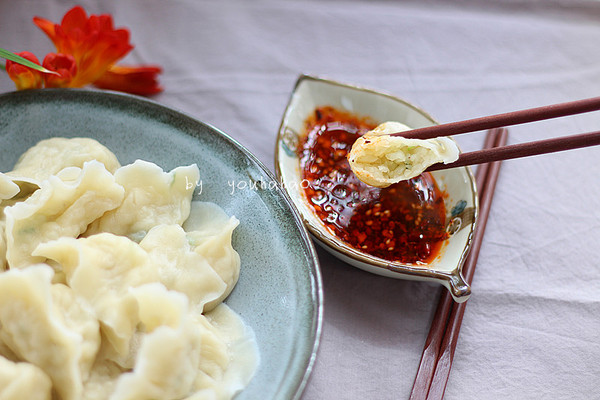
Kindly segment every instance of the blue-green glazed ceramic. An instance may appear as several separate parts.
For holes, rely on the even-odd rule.
[[[273,399],[294,399],[300,397],[314,361],[320,335],[322,312],[322,291],[319,264],[309,237],[286,193],[281,190],[274,177],[256,158],[228,135],[189,116],[146,99],[120,93],[66,89],[45,89],[0,94],[0,171],[10,171],[22,152],[40,140],[51,137],[92,137],[113,151],[123,165],[141,159],[152,161],[166,170],[196,162],[200,170],[201,183],[196,188],[195,199],[217,203],[230,215],[235,215],[241,223],[234,233],[233,244],[242,260],[239,282],[225,302],[254,330],[260,353],[260,364],[250,384],[237,396],[236,400]]]

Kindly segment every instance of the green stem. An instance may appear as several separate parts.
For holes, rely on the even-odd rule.
[[[59,75],[57,72],[49,70],[35,63],[28,60],[9,51],[4,49],[0,48],[0,57],[1,57],[14,62],[44,73]]]

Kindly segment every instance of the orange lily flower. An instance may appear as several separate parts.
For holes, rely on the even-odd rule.
[[[17,90],[32,89],[38,89],[42,87],[43,82],[42,73],[40,72],[7,59],[5,67],[8,74],[15,84]],[[39,65],[40,63],[36,56],[33,54],[27,51],[16,54]]]
[[[90,15],[89,19],[84,9],[79,6],[75,6],[65,14],[60,25],[39,17],[34,17],[33,22],[47,34],[56,47],[58,53],[73,55],[77,65],[77,72],[68,85],[70,87],[81,87],[97,80],[117,61],[126,55],[133,47],[129,42],[129,31],[125,29],[114,29],[112,17],[108,15]]]
[[[69,87],[70,84],[77,71],[77,66],[74,58],[72,55],[48,53],[44,59],[42,66],[47,69],[58,73],[59,75],[48,74],[44,75],[44,79],[45,87],[49,88],[54,87],[54,88]]]
[[[124,66],[114,65],[107,71],[100,78],[94,82],[94,86],[103,89],[113,90],[142,95],[150,95],[158,93],[162,91],[162,87],[159,86],[157,76],[162,70],[159,66]]]

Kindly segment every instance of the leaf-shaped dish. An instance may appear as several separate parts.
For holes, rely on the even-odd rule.
[[[377,123],[388,121],[399,121],[412,128],[420,128],[438,123],[424,111],[399,98],[372,90],[310,76],[302,75],[298,79],[283,117],[276,142],[275,155],[276,174],[291,197],[313,237],[328,251],[350,264],[367,271],[392,278],[435,281],[447,287],[456,301],[461,302],[468,298],[471,291],[461,274],[463,264],[470,245],[478,209],[478,203],[474,177],[469,167],[437,171],[432,173],[440,189],[445,193],[446,225],[449,236],[440,254],[427,264],[412,264],[391,262],[354,249],[343,242],[326,228],[309,206],[301,184],[302,179],[297,152],[297,144],[305,129],[305,122],[317,107],[326,105],[355,114],[359,117],[367,117]]]

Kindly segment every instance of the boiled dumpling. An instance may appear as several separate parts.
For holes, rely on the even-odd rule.
[[[200,382],[207,383],[206,377],[210,376],[213,380],[211,389],[220,394],[219,398],[232,398],[248,384],[253,376],[259,361],[259,355],[253,333],[233,310],[223,303],[219,305],[212,311],[206,315],[206,320],[212,328],[203,330],[203,345],[200,369],[202,373],[197,376],[196,388],[203,388]],[[211,351],[208,332],[212,338],[212,344],[216,339],[225,344],[228,353],[227,365],[223,363],[220,353]],[[218,373],[218,368],[222,368],[222,372]],[[210,364],[214,368],[209,368]]]
[[[190,210],[190,203],[194,190],[199,179],[199,172],[196,165],[176,168],[170,172],[165,172],[158,166],[149,162],[138,160],[132,164],[121,167],[115,173],[115,181],[125,188],[125,197],[121,205],[114,210],[107,213],[91,225],[86,234],[87,236],[101,232],[108,232],[128,236],[139,241],[153,227],[160,224],[182,224],[188,217]]]
[[[0,400],[50,400],[52,383],[49,377],[39,368],[32,364],[22,362],[16,363],[0,357]]]
[[[81,345],[81,352],[79,364],[82,372],[82,377],[84,380],[88,378],[88,374],[93,364],[99,349],[101,340],[99,323],[90,305],[80,297],[69,287],[63,284],[52,284],[51,289],[53,314],[68,328],[82,338]]]
[[[205,305],[205,311],[209,311],[222,302],[229,294],[237,282],[240,268],[240,256],[232,246],[232,237],[234,229],[238,226],[239,222],[235,217],[229,217],[217,204],[206,202],[193,202],[191,216],[184,224],[188,239],[195,252],[203,256],[226,284],[227,288],[221,296]]]
[[[12,180],[4,174],[0,173],[0,271],[3,271],[6,267],[6,242],[4,230],[5,230],[5,224],[4,209],[3,200],[10,199],[19,193],[20,189],[19,186],[12,182]]]
[[[6,268],[6,249],[5,228],[5,220],[3,215],[0,215],[0,272],[4,271]],[[2,211],[1,207],[0,211]]]
[[[5,209],[6,221],[6,243],[7,247],[6,258],[11,268],[17,268],[44,261],[41,257],[32,257],[32,252],[38,244],[62,237],[76,237],[86,230],[88,225],[107,211],[117,207],[121,202],[124,192],[122,187],[115,183],[114,177],[105,169],[104,165],[96,161],[89,161],[81,169],[74,167],[62,170],[58,175],[41,182],[41,187],[29,198]]]
[[[218,387],[224,378],[224,373],[230,365],[231,357],[230,358],[228,343],[224,340],[216,326],[210,323],[205,315],[196,314],[192,317],[195,323],[199,324],[202,328],[201,332],[202,338],[202,347],[200,351],[200,363],[194,385],[196,390],[209,389],[209,392],[215,393],[219,391]],[[222,396],[217,397],[222,399]]]
[[[219,298],[225,293],[227,286],[203,256],[196,252],[190,245],[186,233],[180,225],[158,225],[150,230],[144,239],[140,242],[140,246],[148,252],[151,263],[157,268],[160,281],[169,289],[178,291],[188,296],[190,303],[201,311],[205,304]]]
[[[123,374],[118,381],[115,391],[111,396],[109,400],[151,399],[173,400],[184,398],[193,392],[193,386],[199,361],[199,351],[201,344],[199,329],[194,324],[186,324],[177,330],[167,326],[160,326],[151,333],[146,335],[139,351],[135,367],[133,372]]]
[[[102,358],[98,358],[91,371],[90,376],[84,383],[83,395],[81,400],[107,400],[113,392],[119,377],[125,370],[110,360]]]
[[[200,361],[201,337],[201,327],[193,322],[188,313],[188,302],[185,296],[179,293],[167,290],[161,284],[150,284],[133,290],[140,303],[140,319],[147,331],[137,352],[135,366],[132,372],[123,374],[119,379],[114,393],[109,399],[114,400],[145,399],[182,399],[194,391],[194,382]]]
[[[125,237],[102,233],[91,237],[78,239],[62,238],[39,246],[33,254],[48,258],[58,263],[65,274],[67,283],[77,295],[89,302],[101,324],[102,332],[118,356],[128,356],[130,342],[139,321],[137,301],[129,288],[158,280],[155,269],[149,266],[147,253],[136,243]]]
[[[91,353],[91,348],[94,344],[89,342],[89,337],[82,334],[80,329],[72,329],[72,325],[83,322],[87,325],[92,323],[92,316],[86,316],[85,309],[62,312],[59,304],[54,304],[51,286],[53,270],[47,265],[35,265],[22,270],[11,270],[0,274],[0,339],[21,359],[36,365],[49,376],[60,399],[65,400],[79,400],[82,392],[82,378],[87,375],[89,362],[87,358]],[[70,315],[77,315],[77,321],[65,322]],[[75,303],[70,306],[75,308],[79,305]]]
[[[187,317],[188,308],[188,300],[183,294],[173,291],[168,291],[165,286],[158,282],[154,282],[131,288],[129,291],[136,301],[137,307],[137,312],[136,319],[138,323],[129,343],[128,353],[117,353],[111,345],[104,345],[99,354],[98,359],[102,359],[113,362],[123,369],[130,370],[134,368],[138,351],[144,339],[145,335],[162,325],[174,327],[180,326],[183,319]]]
[[[0,173],[0,201],[14,197],[19,191],[19,186],[12,181],[9,177],[2,173]]]
[[[445,137],[425,140],[404,138],[400,136],[389,136],[393,133],[405,131],[410,129],[406,125],[396,122],[385,122],[357,139],[348,155],[348,160],[352,170],[360,180],[370,185],[378,187],[386,187],[392,184],[418,176],[430,166],[437,163],[448,163],[456,161],[459,155],[458,147],[452,139]]]
[[[161,283],[155,282],[132,288],[131,291],[138,303],[139,320],[142,328],[145,333],[151,332],[160,326],[167,326],[175,328],[180,326],[187,316],[189,308],[189,302],[187,297],[183,294],[173,290],[169,290]]]
[[[7,174],[16,180],[23,179],[27,182],[38,183],[57,173],[67,167],[75,167],[82,168],[86,162],[95,160],[103,164],[109,172],[114,173],[120,165],[115,155],[107,148],[92,138],[64,138],[57,137],[43,140],[22,154],[12,171]]]

